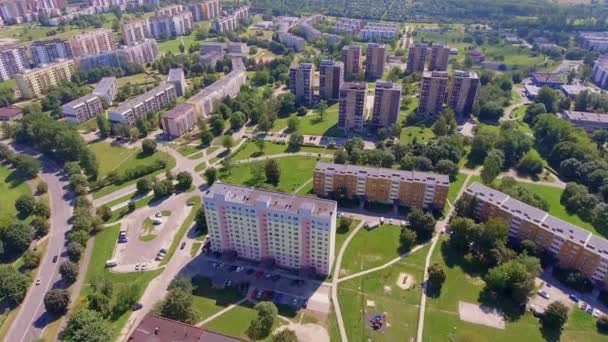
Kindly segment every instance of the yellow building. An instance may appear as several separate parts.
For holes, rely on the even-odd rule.
[[[73,60],[63,60],[52,64],[44,65],[38,68],[27,70],[15,76],[16,81],[23,97],[30,99],[38,97],[45,94],[50,88],[55,86],[64,81],[70,80],[75,71],[75,64]]]

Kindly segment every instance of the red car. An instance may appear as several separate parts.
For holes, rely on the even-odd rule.
[[[264,272],[263,271],[259,271],[255,273],[255,277],[259,279],[260,278],[264,275]]]
[[[251,294],[251,298],[256,298],[258,293],[258,290],[257,289],[253,289],[252,293]]]

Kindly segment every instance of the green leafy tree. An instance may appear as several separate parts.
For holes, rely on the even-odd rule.
[[[36,238],[37,237],[43,237],[47,235],[50,229],[50,225],[48,219],[43,217],[38,216],[34,216],[30,224],[35,233]]]
[[[80,309],[71,315],[66,327],[63,338],[67,341],[107,342],[112,340],[112,336],[113,334],[109,323],[103,317],[100,313],[87,309]]]
[[[33,212],[36,207],[37,203],[34,197],[34,196],[27,194],[23,194],[18,197],[15,202],[15,208],[20,213],[18,214],[24,218],[28,216],[33,213]]]
[[[557,90],[552,89],[544,85],[539,92],[536,98],[536,103],[542,103],[545,107],[548,112],[554,113],[558,110],[558,106],[563,96],[561,92]]]
[[[119,316],[132,309],[137,302],[140,295],[138,286],[134,283],[132,283],[122,287],[117,291],[116,296],[112,309],[114,316]]]
[[[482,105],[479,111],[479,119],[483,121],[493,122],[497,122],[501,118],[503,114],[503,109],[501,105],[493,101],[488,101]]]
[[[144,177],[137,181],[136,186],[138,195],[139,194],[146,194],[153,190],[154,184],[154,182],[152,178],[148,177]]]
[[[35,158],[28,155],[18,155],[16,158],[15,165],[17,173],[23,177],[27,179],[32,179],[36,177],[40,169],[40,162]]]
[[[303,144],[304,140],[304,138],[302,134],[298,133],[294,133],[290,135],[288,146],[288,150],[291,151],[299,151],[299,150]]]
[[[526,174],[533,176],[536,176],[542,173],[544,168],[542,159],[535,150],[531,150],[523,157],[518,166],[518,169]]]
[[[110,136],[109,135],[111,131],[111,127],[110,123],[108,119],[105,115],[97,115],[96,120],[97,126],[99,130],[102,137],[104,138],[108,136]]]
[[[264,168],[266,179],[267,182],[276,186],[278,185],[280,180],[281,172],[279,165],[277,161],[273,159],[268,159],[264,164]]]
[[[62,315],[66,313],[70,303],[70,296],[68,291],[64,289],[53,289],[46,293],[44,297],[44,301],[45,309],[49,312],[56,315]]]
[[[417,235],[415,231],[414,230],[407,227],[402,227],[400,235],[400,239],[401,249],[405,251],[410,250],[415,244],[417,240]]]
[[[109,205],[102,205],[102,206],[96,209],[96,212],[99,217],[104,221],[108,221],[112,216],[112,210]]]
[[[317,107],[317,111],[319,114],[320,120],[322,121],[324,120],[324,116],[328,108],[327,102],[325,100],[321,100],[318,105]]]
[[[292,132],[297,132],[299,124],[299,120],[296,116],[292,116],[288,119],[287,124],[287,129],[286,131],[291,133]]]
[[[217,179],[217,171],[214,167],[210,167],[205,170],[204,175],[206,179],[209,186],[211,186]]]
[[[259,138],[254,141],[254,142],[260,153],[261,154],[263,154],[265,147],[265,140],[260,138]]]
[[[496,178],[500,173],[502,168],[503,160],[499,151],[494,150],[490,152],[484,161],[483,168],[481,172],[481,176],[482,180],[485,184],[491,184]]]
[[[30,281],[29,277],[21,273],[11,266],[9,265],[2,265],[0,268],[0,296],[10,305],[17,305],[21,303],[25,297]]]
[[[296,335],[294,331],[289,329],[283,329],[277,333],[273,335],[272,340],[274,342],[298,342],[297,336]]]
[[[59,271],[63,279],[70,284],[76,281],[77,277],[78,277],[79,269],[77,264],[71,261],[65,261],[60,264]]]
[[[192,185],[193,181],[192,175],[189,172],[185,171],[180,171],[176,176],[177,183],[176,188],[180,191],[185,191],[189,190]]]
[[[67,247],[68,256],[72,262],[77,262],[80,258],[82,254],[84,251],[84,247],[80,244],[76,242],[70,242]]]
[[[150,139],[144,139],[142,142],[142,147],[143,153],[147,155],[151,155],[155,153],[157,148],[157,144],[154,140]]]
[[[433,234],[435,229],[436,221],[431,213],[422,211],[421,209],[415,208],[407,216],[409,223],[408,227],[412,229],[416,232],[417,236],[421,241],[425,241],[431,238]]]
[[[171,195],[174,191],[174,186],[173,182],[169,179],[166,179],[159,182],[155,185],[153,189],[154,193],[154,197],[157,199],[163,198]]]
[[[164,317],[184,322],[193,322],[195,315],[193,308],[193,297],[191,292],[187,292],[180,288],[171,289],[162,303],[160,309],[160,314]]]
[[[222,146],[227,149],[227,150],[229,154],[231,150],[234,145],[234,140],[232,136],[230,135],[224,135],[222,139]]]
[[[34,237],[34,232],[30,225],[23,222],[15,222],[10,225],[4,229],[3,235],[2,239],[5,245],[5,253],[8,253],[10,255],[18,255],[22,253],[27,250]]]
[[[206,234],[207,232],[207,224],[205,212],[204,207],[200,206],[202,207],[197,211],[195,218],[196,225],[198,229],[202,234]]]
[[[541,318],[543,328],[554,331],[561,331],[561,330],[568,319],[568,307],[559,301],[555,301],[548,305]]]
[[[429,286],[431,290],[436,292],[440,291],[442,286],[446,279],[446,275],[441,265],[437,263],[434,263],[428,267],[428,278]]]

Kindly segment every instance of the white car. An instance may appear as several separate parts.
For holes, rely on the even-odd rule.
[[[41,281],[41,279],[37,279],[35,283],[36,285],[40,285]]]
[[[155,215],[155,217],[159,218],[162,217],[162,213],[161,212],[157,212]]]
[[[240,272],[245,268],[241,266],[240,266],[236,268],[236,272]]]
[[[140,269],[140,266],[138,262],[135,266],[135,269],[136,271]]]
[[[546,299],[550,299],[550,295],[545,291],[543,290],[541,290],[537,292],[539,296],[540,296]]]
[[[141,268],[142,271],[146,269],[147,268],[147,264],[146,263],[142,263]]]

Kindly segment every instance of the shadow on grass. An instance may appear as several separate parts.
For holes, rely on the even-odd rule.
[[[17,187],[21,185],[26,180],[20,176],[16,171],[12,171],[4,180],[4,183],[8,184],[9,188],[12,189]]]
[[[442,256],[445,264],[448,268],[460,267],[464,272],[472,277],[481,277],[487,272],[487,268],[483,265],[478,262],[473,258],[463,255],[463,253],[452,246],[449,241],[442,244],[441,249]]]
[[[556,342],[560,341],[561,335],[561,330],[559,329],[553,329],[546,327],[541,324],[540,328],[539,329],[544,339],[549,342]]]
[[[244,296],[235,288],[231,288],[219,289],[213,288],[212,281],[208,278],[204,277],[200,275],[195,275],[192,279],[193,290],[192,291],[193,295],[196,296],[203,297],[215,300],[215,304],[219,306],[226,307],[239,301]]]

